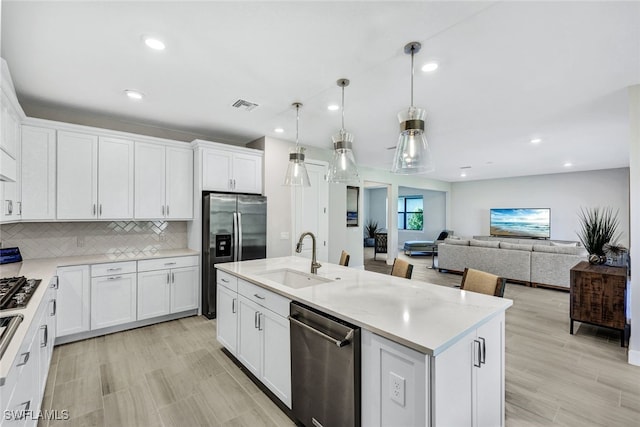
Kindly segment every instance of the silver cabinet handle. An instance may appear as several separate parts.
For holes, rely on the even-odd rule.
[[[112,277],[107,277],[107,280],[117,280],[122,278],[122,276],[110,276]]]
[[[167,279],[166,283],[169,284],[170,282],[170,274],[171,273],[167,272]]]
[[[225,283],[229,283],[229,280],[225,279],[226,278],[221,278],[221,281]]]
[[[169,263],[164,263],[165,266],[175,265],[178,263],[174,262],[167,262]]]
[[[168,217],[170,214],[170,208],[168,204],[166,207],[166,216]]]
[[[288,315],[288,319],[295,324],[304,328],[312,332],[333,343],[338,347],[343,347],[350,344],[353,337],[354,332],[353,328],[348,331],[346,336],[341,340],[337,340],[321,331],[314,328],[302,322],[296,318]]]
[[[254,294],[255,297],[259,299],[264,300],[265,298],[265,297],[258,294]]]
[[[236,303],[237,299],[235,298],[233,298],[232,301],[232,313],[236,314]]]
[[[102,213],[102,204],[100,204],[99,207],[99,214],[101,217]]]
[[[258,315],[258,330],[261,331],[263,330],[262,325],[262,319],[263,315],[264,314],[260,313]]]
[[[161,209],[162,211],[162,215],[164,218],[165,214],[165,206],[163,205]]]
[[[473,365],[476,367],[481,367],[481,344],[479,340],[473,340],[475,348]],[[477,359],[477,364],[476,362]]]
[[[258,329],[258,320],[259,312],[256,311],[254,314],[254,328]]]
[[[108,268],[107,271],[113,271],[113,272],[122,270],[122,268],[120,267],[116,268]]]
[[[26,365],[30,357],[30,352],[25,352],[27,353],[23,353],[19,356],[23,358],[22,362],[16,364],[16,367]]]
[[[21,413],[22,416],[26,418],[27,415],[25,413],[29,411],[30,409],[31,400],[29,400],[29,401],[21,403],[19,406],[23,406],[25,408],[20,411],[16,411],[20,413]]]
[[[486,364],[486,349],[485,338],[481,337],[478,337],[478,340],[481,340],[481,344],[480,361],[481,364]]]
[[[232,179],[229,179],[229,189],[233,189],[232,183]]]
[[[92,215],[95,216],[96,214],[96,204],[93,204],[92,211]]]
[[[41,328],[39,329],[43,330],[43,339],[40,344],[40,347],[46,347],[48,342],[48,329],[47,325],[43,325],[39,327]]]
[[[175,283],[175,275],[172,271],[171,276],[171,282],[174,283]]]
[[[16,202],[16,203],[18,207],[18,213],[16,214],[21,215],[22,213],[22,202]]]
[[[52,299],[51,301],[50,299],[51,309],[50,316],[55,316],[57,311],[57,304],[56,299]]]
[[[12,215],[13,213],[13,202],[10,200],[8,200],[8,215]]]

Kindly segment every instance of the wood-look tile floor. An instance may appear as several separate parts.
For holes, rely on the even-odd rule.
[[[294,425],[248,378],[222,351],[215,338],[216,323],[200,316],[187,318],[56,347],[54,352],[42,409],[68,410],[71,417],[68,421],[50,421],[50,426],[235,426],[290,426]],[[626,349],[620,347],[618,333],[583,324],[572,337],[569,333],[568,303],[570,295],[566,292],[508,284],[504,295],[515,303],[506,313],[506,426],[640,426],[640,367],[628,365]],[[414,264],[413,279],[449,286],[459,285],[461,276],[428,269],[432,260],[425,256],[401,256]],[[390,270],[381,254],[374,262],[371,247],[365,250],[365,268],[387,274]]]

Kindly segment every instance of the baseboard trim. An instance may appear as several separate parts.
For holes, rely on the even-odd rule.
[[[628,353],[628,363],[633,365],[640,366],[640,351],[636,350],[629,350]]]

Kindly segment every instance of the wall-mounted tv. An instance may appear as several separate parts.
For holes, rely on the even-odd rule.
[[[499,209],[490,209],[490,235],[495,236],[524,237],[529,238],[550,239],[550,208],[503,208]]]

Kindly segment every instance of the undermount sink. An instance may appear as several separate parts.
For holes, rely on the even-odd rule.
[[[281,269],[277,270],[272,270],[259,275],[268,280],[270,280],[288,287],[297,289],[324,283],[331,282],[331,280],[311,274],[289,269]]]

